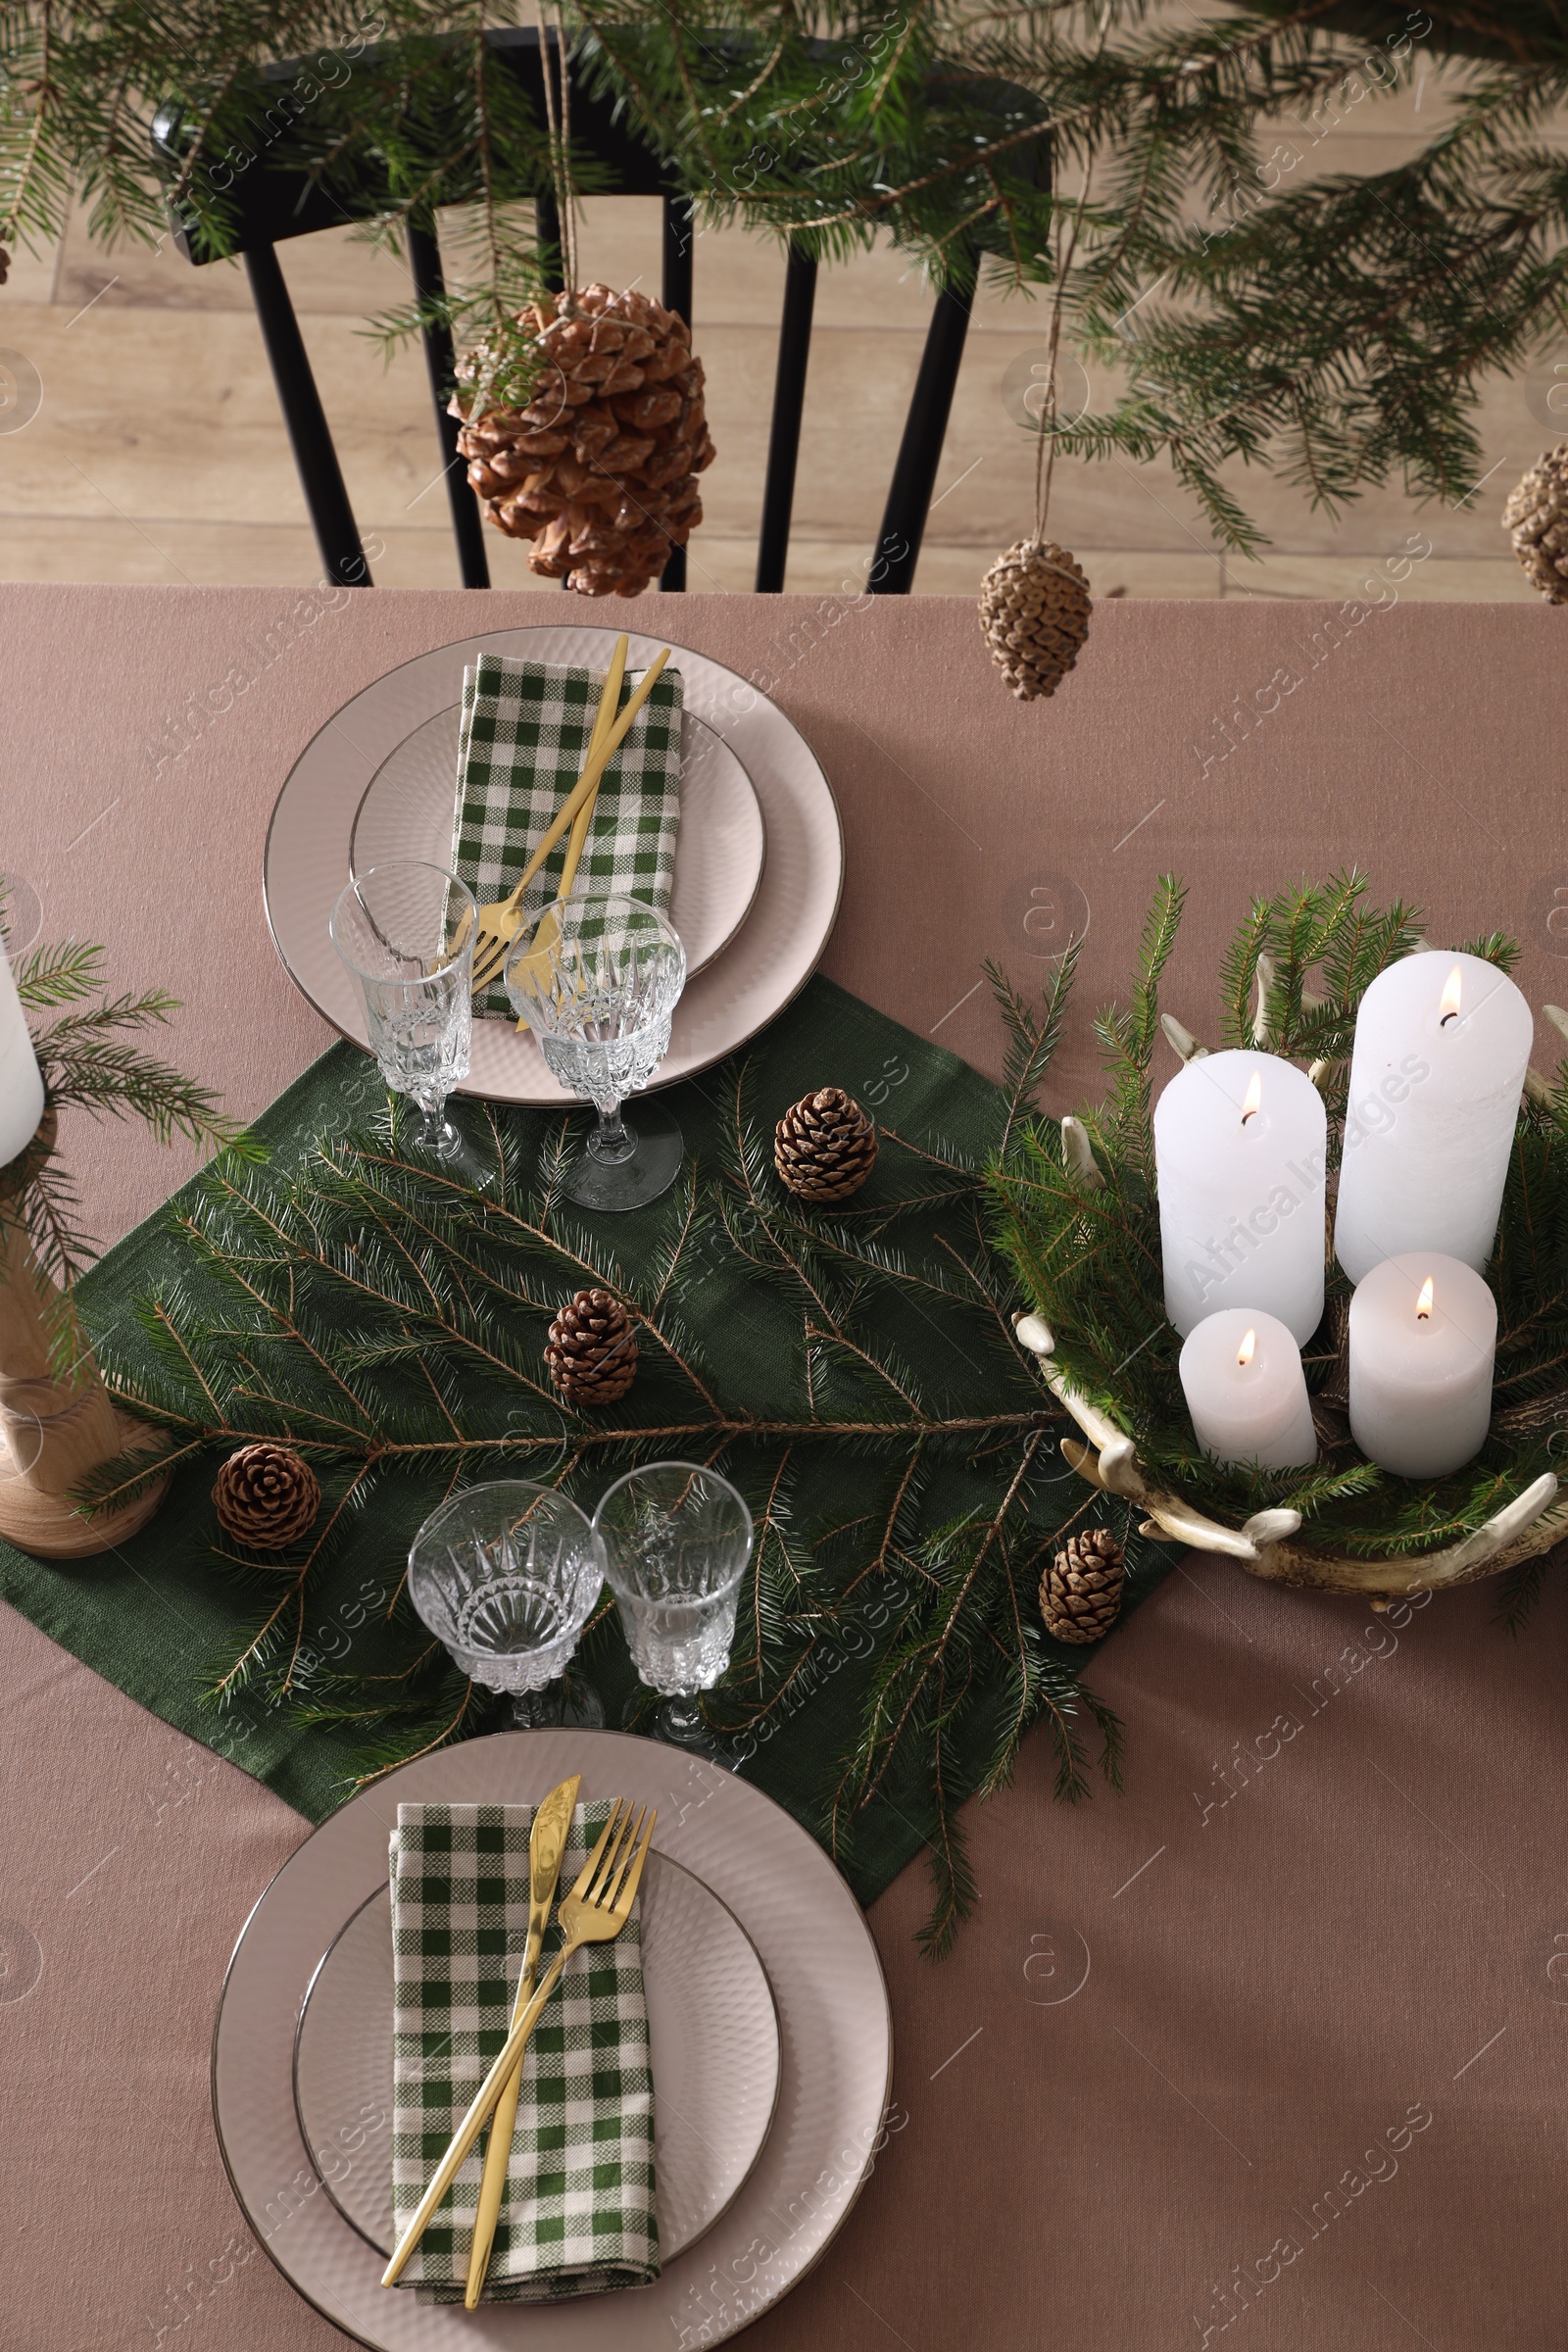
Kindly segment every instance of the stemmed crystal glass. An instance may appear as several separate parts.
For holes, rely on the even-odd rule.
[[[696,1702],[696,1694],[716,1685],[728,1663],[735,1626],[739,1588],[753,1546],[753,1522],[746,1502],[731,1485],[713,1471],[689,1463],[664,1461],[631,1472],[611,1487],[599,1503],[592,1525],[640,1680],[664,1699],[655,1718],[655,1738],[710,1752],[717,1746]]]
[[[510,949],[504,977],[513,1006],[533,1031],[548,1067],[563,1085],[595,1104],[600,1121],[564,1181],[565,1196],[588,1208],[625,1211],[662,1196],[678,1173],[684,1147],[678,1124],[662,1103],[643,1102],[630,1119],[623,1115],[623,1099],[645,1087],[668,1049],[673,1011],[685,981],[685,954],[678,936],[654,907],[620,895],[584,893],[557,902],[534,916]]]
[[[557,1491],[523,1481],[499,1481],[459,1492],[424,1521],[414,1541],[409,1559],[410,1595],[416,1612],[466,1674],[485,1687],[513,1693],[513,1721],[522,1729],[570,1724],[600,1729],[604,1706],[589,1683],[565,1672],[603,1584],[601,1555],[586,1514]]]
[[[409,860],[376,865],[352,879],[336,901],[329,926],[336,952],[360,985],[367,1010],[369,1042],[388,1087],[414,1100],[424,1117],[415,1139],[417,1147],[477,1182],[487,1170],[444,1110],[455,1082],[468,1073],[471,1043],[472,954],[477,908],[470,893],[457,876],[431,863]]]

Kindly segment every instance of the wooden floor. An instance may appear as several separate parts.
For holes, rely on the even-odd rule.
[[[76,216],[52,254],[18,257],[0,298],[0,368],[42,386],[36,416],[7,432],[0,405],[0,579],[309,583],[319,569],[241,266],[193,270],[172,248],[100,251]],[[1099,595],[1334,597],[1360,592],[1411,544],[1430,547],[1398,588],[1402,597],[1532,600],[1497,520],[1505,493],[1544,447],[1568,429],[1568,337],[1523,380],[1489,383],[1481,416],[1485,453],[1471,493],[1446,510],[1376,490],[1337,519],[1312,511],[1293,484],[1255,469],[1238,476],[1241,494],[1273,542],[1262,563],[1226,559],[1165,466],[1112,463],[1058,467],[1050,529],[1079,555]],[[421,355],[416,348],[385,362],[366,319],[408,299],[403,267],[343,230],[279,248],[362,529],[383,545],[373,569],[380,585],[457,584]],[[820,278],[788,587],[853,593],[863,580],[930,311],[930,294],[902,257],[885,249]],[[690,551],[691,587],[746,591],[752,582],[782,279],[777,251],[737,231],[707,231],[696,247],[695,342],[706,364],[717,461],[703,480],[707,518]],[[1004,390],[1045,354],[1043,305],[985,293],[976,306],[916,585],[918,591],[972,594],[993,555],[1030,525],[1032,446]],[[1327,136],[1302,171],[1381,169],[1432,128],[1431,97],[1419,73],[1404,92]],[[643,200],[597,199],[586,205],[583,274],[658,288],[659,210]],[[522,547],[486,532],[495,584],[534,587]],[[1102,406],[1115,387],[1072,378],[1077,399]]]

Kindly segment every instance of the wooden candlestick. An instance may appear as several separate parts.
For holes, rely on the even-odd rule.
[[[51,1365],[50,1319],[61,1294],[38,1263],[21,1209],[21,1198],[52,1152],[57,1119],[49,1108],[28,1150],[0,1170],[0,1535],[24,1551],[45,1557],[81,1557],[103,1552],[141,1529],[159,1507],[171,1482],[168,1473],[126,1503],[87,1515],[69,1494],[94,1469],[128,1449],[155,1451],[165,1443],[163,1434],[122,1410],[112,1401],[90,1354],[84,1350],[66,1379],[58,1378]]]

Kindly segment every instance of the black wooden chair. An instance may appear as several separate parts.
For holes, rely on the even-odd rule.
[[[326,578],[349,585],[372,585],[328,425],[275,251],[278,242],[377,214],[386,192],[367,185],[349,199],[279,160],[263,156],[234,179],[241,253]],[[889,488],[868,586],[873,594],[907,594],[912,586],[969,321],[972,297],[944,288],[937,297]],[[775,594],[784,588],[818,264],[793,240],[788,255],[756,577],[756,591]],[[692,202],[654,151],[629,131],[612,102],[572,82],[572,142],[590,151],[601,171],[594,192],[660,198],[663,208],[662,300],[690,323],[693,316]],[[450,332],[428,328],[423,337],[443,467],[464,587],[490,586],[481,514],[457,448],[457,421],[446,413],[455,370]],[[523,87],[542,123],[545,118],[543,66],[537,29],[495,30],[487,36]],[[414,287],[421,302],[444,292],[439,246],[430,228],[412,227],[407,238]],[[182,155],[181,118],[168,109],[154,121],[154,142],[165,165],[176,170]],[[173,241],[198,266],[219,258],[177,218]],[[686,550],[673,549],[659,585],[668,592],[686,587]],[[540,240],[559,244],[555,203],[542,196],[537,206]],[[1028,156],[1036,186],[1048,185],[1049,150],[1043,138]],[[267,78],[287,82],[292,67],[267,69]],[[998,84],[999,102],[1029,97]]]

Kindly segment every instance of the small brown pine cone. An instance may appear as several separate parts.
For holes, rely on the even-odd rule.
[[[826,1201],[848,1198],[863,1185],[874,1163],[879,1144],[874,1124],[855,1100],[839,1088],[827,1088],[804,1097],[786,1112],[775,1129],[774,1161],[778,1175],[791,1192],[808,1200]]]
[[[320,1488],[313,1469],[290,1447],[261,1441],[244,1446],[231,1455],[220,1468],[212,1493],[220,1524],[225,1533],[251,1549],[279,1550],[294,1544],[313,1525],[321,1503]]]
[[[1025,700],[1052,695],[1074,663],[1088,634],[1092,609],[1089,579],[1070,553],[1054,542],[1019,541],[999,557],[985,575],[978,610],[987,644],[1014,695]]]
[[[638,1352],[633,1319],[624,1306],[607,1291],[582,1290],[558,1313],[549,1330],[545,1360],[552,1380],[564,1399],[577,1406],[610,1404],[627,1394],[635,1376]]]
[[[1502,525],[1510,531],[1515,555],[1535,586],[1552,603],[1568,603],[1568,440],[1545,452],[1511,493],[1503,509]]]
[[[1039,1588],[1040,1604],[1047,1631],[1058,1642],[1080,1644],[1096,1642],[1108,1632],[1120,1610],[1126,1576],[1124,1546],[1106,1528],[1092,1528],[1070,1538],[1045,1568]]]

